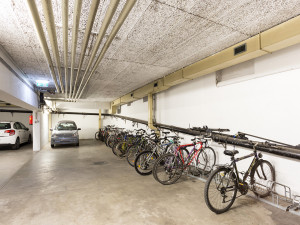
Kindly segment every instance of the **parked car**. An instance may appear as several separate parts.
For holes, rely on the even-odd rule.
[[[21,143],[26,143],[26,142],[30,143],[32,139],[30,138],[32,137],[30,132],[29,129],[19,122],[0,122],[0,145],[7,146],[11,146],[13,150],[14,149],[19,149]]]
[[[56,125],[54,129],[49,129],[52,131],[51,140],[51,148],[54,148],[56,144],[74,144],[77,146],[79,146],[79,137],[78,130],[82,130],[79,128],[77,128],[76,123],[73,121],[69,120],[65,120],[63,121],[59,121]]]

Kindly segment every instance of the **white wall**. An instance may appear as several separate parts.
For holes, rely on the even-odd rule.
[[[300,90],[300,70],[295,68],[300,68],[300,60],[296,64],[293,57],[300,52],[300,45],[296,45],[288,50],[287,49],[259,58],[254,61],[254,73],[252,77],[260,77],[242,82],[231,84],[227,82],[225,86],[216,86],[216,74],[214,73],[187,82],[169,89],[156,95],[156,118],[157,122],[186,128],[196,126],[201,126],[206,125],[213,128],[229,128],[232,134],[240,131],[294,145],[300,144],[299,130],[300,124],[300,106],[299,102]],[[300,171],[300,161],[264,153],[264,158],[268,160],[274,165],[276,172],[276,180],[291,187],[295,193],[300,194],[300,181],[298,172]],[[125,105],[121,107],[121,114],[127,116],[147,120],[147,105],[149,104],[139,100],[129,106]],[[132,128],[131,123],[118,119],[106,118],[102,125],[113,124],[122,127]],[[221,164],[229,162],[229,157],[223,155],[223,148],[219,145],[213,142],[213,146],[217,151],[218,158],[217,162]],[[238,163],[239,168],[245,169],[245,166],[249,166],[249,159]],[[240,155],[250,154],[250,150],[240,149]],[[186,143],[190,138],[186,137]],[[277,67],[279,63],[282,67]],[[260,76],[268,74],[270,76]]]
[[[38,97],[36,93],[27,85],[23,82],[14,74],[20,72],[11,60],[9,56],[4,52],[2,47],[0,45],[0,57],[4,59],[7,64],[6,65],[0,62],[0,99],[2,100],[21,107],[32,110],[36,110],[38,107]],[[14,73],[8,68],[7,65],[9,65],[10,68],[14,70]]]
[[[91,115],[79,115],[61,114],[52,114],[52,129],[58,121],[63,120],[72,120],[76,123],[78,128],[81,128],[81,131],[79,131],[79,135],[80,139],[93,139],[95,138],[95,134],[98,130],[99,122],[99,116]],[[83,109],[81,111],[87,112],[91,112],[91,110],[87,110]],[[93,110],[92,112],[93,112],[97,113],[98,111]],[[70,111],[75,112],[75,110],[67,110]]]

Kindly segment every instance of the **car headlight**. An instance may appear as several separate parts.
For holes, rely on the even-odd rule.
[[[78,136],[78,133],[74,133],[73,136],[76,137]]]
[[[55,135],[52,135],[52,138],[57,138],[57,135],[53,134]]]

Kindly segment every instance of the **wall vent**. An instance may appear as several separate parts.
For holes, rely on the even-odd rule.
[[[247,48],[246,50],[246,43],[244,44],[239,46],[235,48],[234,49],[234,55],[236,55],[240,54],[244,52],[246,52]]]

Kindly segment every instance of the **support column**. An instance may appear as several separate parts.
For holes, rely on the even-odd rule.
[[[36,111],[33,111],[33,132],[32,136],[33,140],[33,151],[39,151],[41,148],[41,138],[40,133],[41,135],[40,122],[40,112]]]
[[[101,109],[99,109],[99,131],[101,127]]]
[[[148,126],[151,130],[155,130],[158,134],[158,132],[157,128],[153,125],[153,94],[151,93],[149,94],[148,95]]]
[[[51,136],[52,134],[50,130],[52,127],[52,116],[51,112],[49,112],[48,117],[48,141],[51,142]]]

